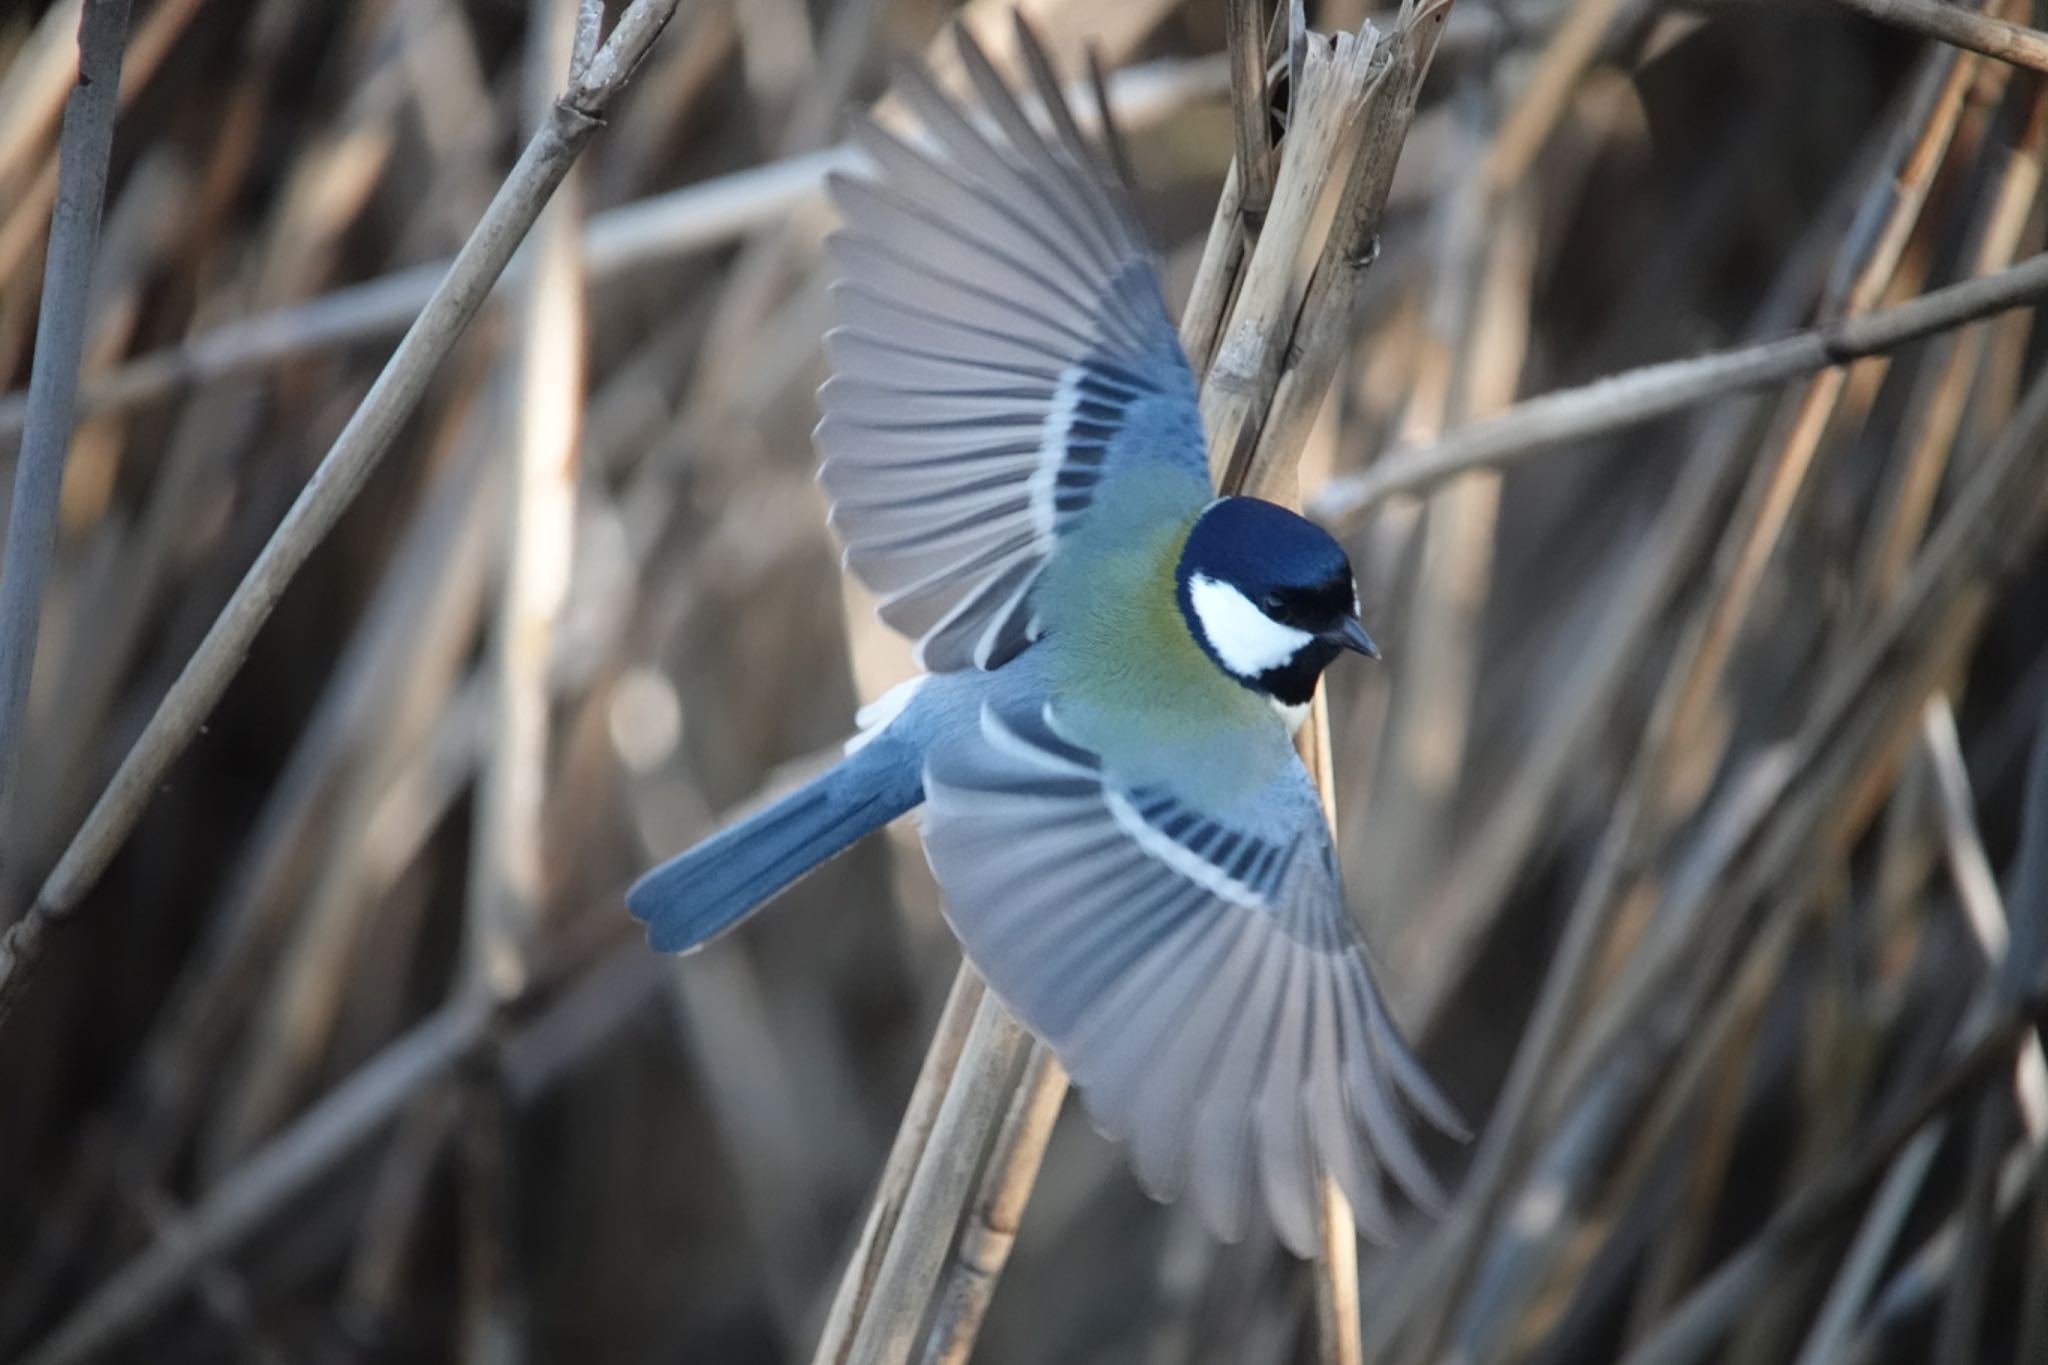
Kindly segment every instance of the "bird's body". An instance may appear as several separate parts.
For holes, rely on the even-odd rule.
[[[904,88],[944,155],[932,158],[870,128],[862,140],[883,178],[833,182],[847,228],[835,239],[837,328],[826,337],[836,373],[820,392],[822,474],[851,569],[880,595],[882,617],[915,639],[927,673],[877,704],[840,764],[805,787],[647,874],[627,897],[658,949],[689,950],[726,930],[811,868],[922,801],[925,843],[954,932],[997,994],[1057,1052],[1102,1127],[1129,1142],[1141,1178],[1162,1197],[1188,1189],[1215,1230],[1235,1238],[1263,1201],[1287,1244],[1306,1256],[1315,1250],[1317,1171],[1335,1175],[1370,1231],[1388,1228],[1374,1161],[1418,1199],[1435,1193],[1399,1112],[1404,1101],[1449,1131],[1458,1123],[1393,1030],[1344,906],[1329,829],[1291,738],[1321,670],[1345,648],[1369,652],[1347,558],[1326,533],[1271,503],[1215,495],[1190,373],[1115,175],[1076,129],[1029,31],[1021,42],[1053,131],[1035,129],[971,42],[961,52],[996,129],[994,137],[913,73]]]

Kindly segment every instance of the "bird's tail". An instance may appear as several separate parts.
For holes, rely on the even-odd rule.
[[[642,876],[626,894],[628,911],[646,924],[650,945],[666,953],[695,949],[734,926],[787,887],[864,836],[917,805],[923,797],[920,757],[911,746],[884,734],[858,748],[830,770],[784,798],[722,830]]]

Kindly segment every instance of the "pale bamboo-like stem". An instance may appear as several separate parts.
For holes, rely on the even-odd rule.
[[[441,283],[171,688],[39,892],[28,913],[0,939],[0,1027],[48,946],[48,936],[89,892],[139,819],[172,762],[185,750],[232,679],[288,584],[347,508],[419,403],[442,360],[451,351],[569,168],[602,125],[602,117],[676,10],[678,0],[634,0],[584,71],[550,107],[548,120],[530,141]]]
[[[990,1138],[1008,1110],[1033,1039],[992,994],[982,994],[952,1080],[940,1100],[932,1128],[905,1193],[898,1224],[882,1252],[867,1310],[854,1327],[848,1359],[858,1365],[908,1361],[916,1347],[962,1216],[974,1190]]]
[[[549,667],[572,568],[584,379],[586,298],[580,258],[581,195],[572,169],[537,218],[525,249],[532,262],[517,295],[514,339],[507,366],[513,456],[499,593],[489,644],[489,728],[473,817],[465,928],[466,984],[503,1008],[527,990],[533,970],[530,956],[544,901],[545,804],[549,753]],[[459,1350],[470,1365],[515,1365],[527,1356],[526,1288],[517,1250],[519,1171],[514,1121],[493,1029],[490,1056],[465,1081],[459,1130],[462,1310]],[[529,127],[545,126],[559,72],[574,86],[597,54],[603,14],[602,0],[531,0],[524,73]]]
[[[1248,258],[1200,395],[1213,475],[1222,492],[1253,491],[1285,481],[1276,458],[1270,471],[1252,468],[1259,434],[1270,414],[1309,287],[1296,268],[1302,245],[1310,240],[1326,186],[1335,166],[1348,166],[1357,153],[1347,144],[1358,129],[1368,89],[1388,68],[1381,36],[1371,28],[1359,36],[1339,34],[1331,47],[1310,44],[1277,177],[1272,207]]]
[[[1328,1172],[1319,1176],[1318,1229],[1322,1252],[1313,1277],[1319,1365],[1364,1365],[1361,1322],[1356,1219],[1346,1196]],[[1333,830],[1338,828],[1336,772],[1326,688],[1318,688],[1311,700],[1311,709],[1298,741],[1318,790],[1325,818]]]
[[[1014,1242],[1050,1136],[1068,1090],[1068,1079],[1053,1053],[1042,1043],[1034,1043],[970,1209],[969,1217],[937,1288],[933,1322],[922,1357],[927,1365],[966,1365]]]
[[[932,1132],[941,1101],[948,1091],[987,988],[979,975],[964,967],[956,974],[864,1220],[861,1231],[840,1279],[813,1357],[814,1365],[840,1365],[849,1358],[855,1329],[866,1318],[882,1255],[894,1236],[903,1211],[904,1200]]]
[[[566,600],[572,562],[584,354],[584,282],[578,252],[580,197],[572,174],[536,222],[530,244],[531,268],[522,281],[509,379],[514,470],[492,647],[493,728],[476,814],[471,865],[468,946],[475,978],[497,999],[510,999],[524,990],[530,972],[526,945],[535,927],[542,893],[541,825],[548,744],[547,672],[558,617]],[[536,0],[531,26],[535,36],[532,72],[560,70],[574,59],[580,19],[576,0]],[[534,115],[545,118],[546,86],[539,86]]]

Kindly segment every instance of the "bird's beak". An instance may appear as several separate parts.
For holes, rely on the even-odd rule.
[[[1332,643],[1375,659],[1382,657],[1379,648],[1359,621],[1348,616],[1341,624],[1325,634],[1324,638]]]

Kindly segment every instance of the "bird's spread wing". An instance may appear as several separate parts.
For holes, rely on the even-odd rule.
[[[927,760],[925,844],[956,933],[994,990],[1061,1058],[1101,1127],[1129,1143],[1141,1179],[1160,1198],[1190,1189],[1208,1224],[1229,1240],[1245,1233],[1257,1191],[1286,1243],[1306,1257],[1317,1247],[1317,1169],[1337,1178],[1369,1235],[1387,1237],[1392,1226],[1373,1171],[1377,1163],[1418,1203],[1436,1204],[1439,1190],[1403,1123],[1403,1100],[1448,1132],[1460,1125],[1392,1025],[1342,901],[1327,831],[1298,761],[1286,769],[1306,800],[1301,826],[1280,836],[1231,827],[1154,788],[1120,789],[1093,754],[1064,740],[1046,710],[1007,714],[985,707],[978,737],[942,748]]]
[[[931,671],[1000,667],[1038,634],[1029,593],[1057,538],[1083,515],[1110,468],[1130,459],[1173,459],[1206,479],[1193,381],[1161,299],[1155,268],[1114,171],[1078,131],[1042,52],[1024,29],[1021,40],[1051,127],[1040,132],[962,30],[964,63],[990,115],[985,129],[912,70],[903,87],[936,148],[930,156],[869,125],[858,134],[880,178],[834,177],[829,188],[845,223],[833,239],[835,328],[826,337],[835,372],[820,392],[822,476],[851,567],[880,597],[882,618],[918,642],[919,662]]]

